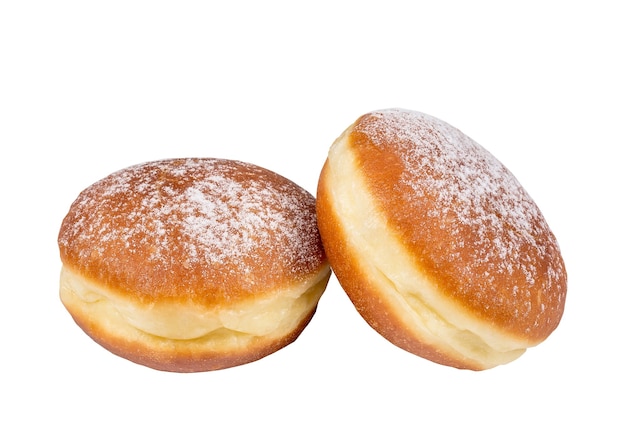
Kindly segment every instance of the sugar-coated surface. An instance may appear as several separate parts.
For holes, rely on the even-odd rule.
[[[555,327],[554,316],[559,320],[565,298],[566,275],[557,243],[537,206],[513,175],[491,154],[457,129],[440,120],[418,112],[394,109],[370,113],[354,125],[353,136],[364,138],[363,152],[370,144],[400,163],[398,169],[390,168],[382,174],[372,172],[367,174],[391,220],[398,226],[422,260],[446,282],[453,295],[471,302],[476,309],[488,314],[490,308],[497,309],[511,321],[523,321],[526,333],[531,333],[534,327]],[[398,184],[391,188],[387,185],[395,180]]]
[[[134,285],[153,295],[167,295],[180,288],[193,290],[208,286],[218,296],[236,296],[237,289],[261,290],[284,278],[305,277],[319,270],[324,258],[317,230],[313,196],[293,183],[267,170],[243,162],[214,159],[176,159],[145,163],[119,171],[96,183],[80,194],[63,223],[59,237],[62,258],[67,257],[80,268],[119,286]]]

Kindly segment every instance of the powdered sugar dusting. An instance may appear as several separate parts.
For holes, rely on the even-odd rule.
[[[455,287],[459,296],[472,295],[477,307],[485,308],[494,307],[509,308],[508,313],[521,317],[539,316],[535,323],[527,328],[545,324],[541,317],[546,315],[547,309],[561,308],[565,295],[565,273],[557,243],[537,206],[513,175],[491,154],[457,129],[433,117],[418,112],[395,109],[372,112],[355,124],[354,131],[366,135],[371,143],[399,156],[402,166],[398,187],[410,195],[401,197],[411,209],[412,220],[400,222],[415,225],[414,233],[417,241],[434,251],[429,258],[435,267],[463,274]],[[441,232],[449,233],[454,240],[446,244],[436,244]],[[391,194],[380,199],[388,199],[390,209],[398,196]],[[424,203],[433,203],[424,207],[419,207]],[[505,300],[512,297],[516,299],[512,302]]]
[[[162,280],[163,290],[168,282],[168,274],[184,269],[189,272],[189,285],[216,283],[234,277],[239,285],[255,286],[266,283],[271,279],[318,271],[324,259],[317,229],[313,196],[288,180],[261,168],[241,162],[216,159],[174,159],[145,163],[124,169],[100,181],[81,193],[64,222],[59,239],[62,250],[76,250],[79,262],[88,267],[96,261],[98,266],[105,265],[111,273],[138,272],[132,282],[152,286]],[[124,264],[124,260],[132,261],[134,256],[142,256],[146,261],[144,268],[136,269]]]

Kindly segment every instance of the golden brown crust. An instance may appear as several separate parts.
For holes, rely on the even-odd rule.
[[[278,289],[295,280],[303,280],[320,270],[325,264],[325,257],[316,226],[314,197],[290,181],[268,170],[243,162],[214,159],[175,159],[145,163],[124,169],[101,180],[83,191],[72,205],[61,226],[58,240],[62,262],[79,271],[83,276],[100,281],[110,288],[125,292],[132,298],[139,296],[146,302],[179,297],[213,305],[221,301],[227,303]]]
[[[341,227],[351,225],[337,209],[337,180],[362,184],[372,202],[373,210],[384,222],[389,235],[400,242],[401,253],[411,260],[411,267],[435,288],[436,294],[453,303],[471,321],[512,339],[511,350],[540,343],[557,327],[563,312],[567,277],[557,242],[536,205],[510,172],[488,152],[456,129],[439,120],[423,114],[404,110],[386,110],[363,115],[334,144],[320,178],[317,207],[319,227],[330,262],[340,282],[361,313],[372,326],[399,346],[435,361],[472,368],[484,368],[445,350],[432,342],[426,342],[409,329],[408,335],[398,319],[399,308],[390,308],[379,284],[368,282],[367,273],[372,269],[363,269],[354,260],[358,252],[349,248],[354,234]],[[338,165],[334,169],[349,172],[354,166],[358,177],[342,178],[337,174],[330,180],[328,160]],[[337,161],[338,153],[350,153],[354,161],[344,167]]]
[[[314,197],[292,182],[268,170],[238,161],[196,158],[163,160],[136,165],[114,173],[84,190],[72,205],[60,228],[58,240],[63,269],[61,281],[61,299],[77,323],[95,340],[114,353],[156,369],[179,371],[210,370],[256,360],[293,341],[310,320],[330,274],[317,226]]]
[[[481,369],[480,365],[473,362],[469,359],[460,360],[444,352],[433,345],[429,345],[416,337],[415,333],[399,315],[393,312],[394,308],[387,297],[381,293],[376,284],[369,276],[368,269],[364,268],[358,257],[349,247],[350,233],[346,232],[343,224],[339,221],[333,205],[328,178],[326,174],[327,164],[325,164],[321,174],[317,194],[317,205],[320,216],[318,220],[318,226],[323,238],[329,260],[332,264],[332,268],[342,287],[359,313],[371,327],[388,340],[397,346],[409,352],[438,363],[459,368],[472,369]]]

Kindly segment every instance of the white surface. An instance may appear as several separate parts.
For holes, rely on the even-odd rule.
[[[526,2],[514,7],[505,2],[418,1],[336,2],[229,2],[227,6],[209,6],[219,2],[51,2],[9,1],[0,4],[0,140],[3,150],[1,176],[2,197],[3,293],[0,309],[2,336],[0,430],[32,430],[38,425],[66,430],[431,430],[624,430],[623,389],[626,384],[620,346],[624,337],[623,305],[626,300],[622,272],[625,238],[621,213],[625,182],[619,150],[625,145],[624,25],[618,2]],[[354,310],[333,277],[310,325],[294,344],[256,363],[219,372],[185,375],[156,372],[113,356],[88,339],[75,325],[57,298],[59,263],[56,237],[62,218],[79,192],[103,176],[132,164],[166,157],[209,156],[244,160],[274,170],[313,192],[329,145],[359,114],[388,106],[415,109],[434,115],[461,129],[501,159],[535,198],[560,242],[570,279],[565,315],[559,328],[548,340],[509,365],[479,373],[459,371],[431,363],[397,349],[372,331]]]

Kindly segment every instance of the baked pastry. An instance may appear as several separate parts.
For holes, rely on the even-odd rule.
[[[358,311],[373,328],[397,346],[435,362],[459,368],[481,370],[509,362],[517,358],[528,348],[541,342],[554,331],[562,317],[566,295],[567,276],[557,241],[537,206],[513,175],[489,152],[449,124],[425,114],[407,110],[394,109],[372,112],[362,116],[333,143],[320,176],[317,194],[318,225],[331,268]]]
[[[95,183],[80,194],[63,220],[58,237],[62,267],[59,297],[78,325],[94,340],[115,354],[154,369],[178,372],[194,372],[227,368],[256,360],[276,351],[295,340],[311,319],[331,274],[317,230],[314,197],[296,184],[268,170],[246,163],[230,160],[189,158],[150,162],[123,169]]]

